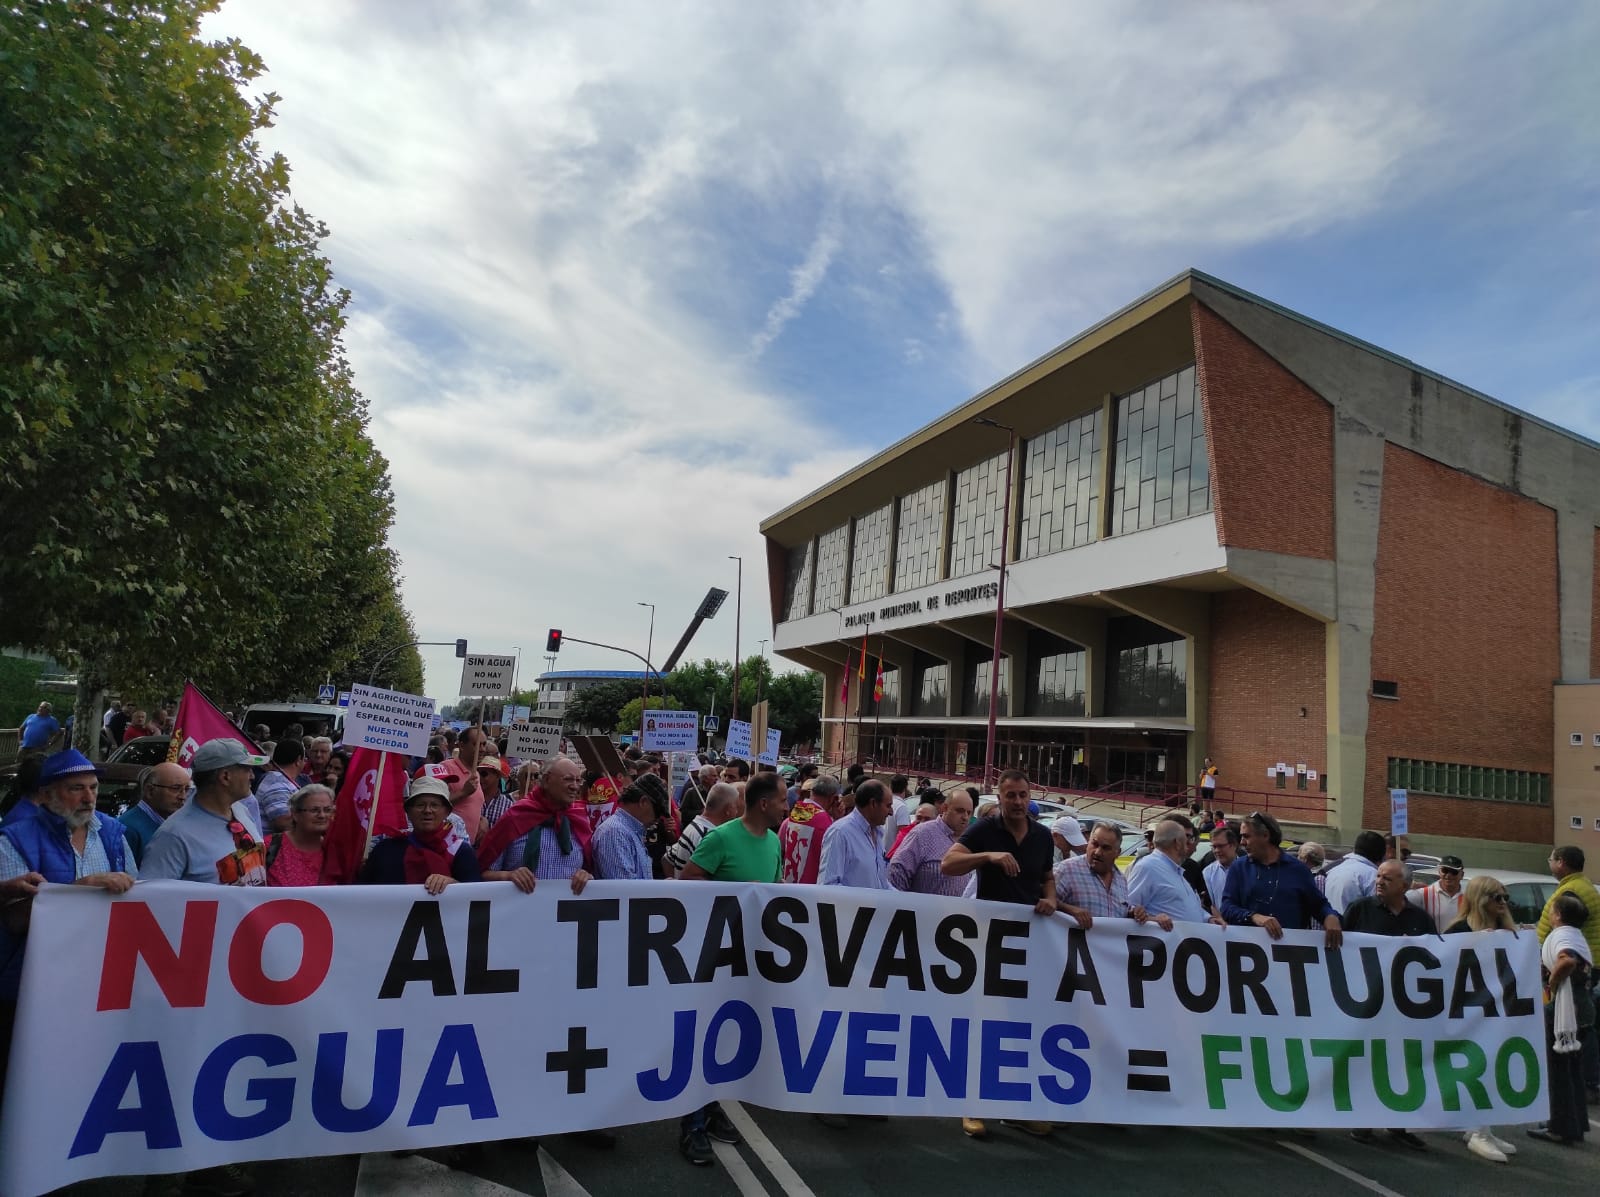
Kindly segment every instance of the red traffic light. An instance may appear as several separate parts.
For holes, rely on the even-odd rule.
[[[547,635],[546,653],[555,653],[559,652],[561,646],[562,634],[561,629],[551,629]]]

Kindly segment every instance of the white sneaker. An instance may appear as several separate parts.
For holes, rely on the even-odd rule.
[[[1467,1136],[1466,1145],[1469,1152],[1485,1160],[1502,1163],[1508,1162],[1508,1156],[1493,1144],[1483,1132],[1472,1132]]]
[[[1508,1157],[1517,1154],[1517,1146],[1497,1136],[1492,1130],[1487,1128],[1480,1132],[1488,1142]]]

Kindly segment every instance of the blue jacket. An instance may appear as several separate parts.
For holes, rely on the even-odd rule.
[[[65,819],[39,806],[34,818],[8,819],[0,828],[0,835],[8,839],[30,868],[52,883],[71,884],[77,879],[76,861]],[[0,923],[0,1000],[15,1001],[19,989],[26,937],[14,935]],[[120,822],[96,811],[96,828],[112,872],[125,871],[127,856],[124,830]]]

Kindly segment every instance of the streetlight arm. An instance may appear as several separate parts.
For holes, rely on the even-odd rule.
[[[427,646],[454,646],[456,642],[427,642],[417,641],[395,646],[382,654],[375,663],[369,676],[369,686],[375,685],[375,681],[378,670],[387,659],[403,649]]]

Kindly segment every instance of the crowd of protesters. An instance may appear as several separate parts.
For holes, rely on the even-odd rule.
[[[1276,940],[1287,930],[1319,929],[1331,950],[1347,931],[1403,936],[1513,928],[1505,886],[1485,875],[1465,883],[1462,861],[1443,856],[1433,883],[1414,888],[1392,838],[1366,831],[1331,869],[1316,843],[1289,850],[1276,818],[1257,812],[1235,822],[1208,810],[1164,814],[1148,831],[1128,871],[1118,868],[1123,836],[1113,823],[1097,820],[1088,833],[1070,813],[1044,826],[1023,772],[1003,772],[995,796],[964,786],[950,792],[900,775],[882,781],[855,764],[841,779],[805,765],[788,783],[774,770],[737,761],[699,767],[672,793],[665,760],[630,748],[614,801],[590,804],[605,775],[567,758],[516,763],[476,726],[442,732],[412,768],[403,796],[406,832],[375,838],[348,882],[421,886],[435,896],[452,884],[504,880],[528,894],[541,882],[560,883],[580,895],[590,880],[703,880],[832,885],[998,901],[1027,906],[1039,917],[1062,912],[1087,930],[1100,918],[1127,918],[1170,932],[1183,923],[1259,927]],[[97,810],[98,768],[74,749],[25,758],[27,795],[0,824],[0,1063],[8,1047],[32,899],[42,885],[73,883],[124,893],[139,879],[234,885],[311,886],[331,881],[325,849],[351,759],[326,738],[303,738],[293,725],[260,756],[238,739],[213,739],[197,747],[189,768],[163,763],[144,771],[135,801],[115,818]],[[1560,885],[1540,920],[1552,1117],[1529,1133],[1555,1143],[1579,1143],[1588,1131],[1586,1105],[1600,1100],[1600,1069],[1590,977],[1600,938],[1600,895],[1585,877],[1582,850],[1563,846],[1549,860]],[[679,1150],[694,1165],[714,1163],[712,1140],[739,1143],[740,1129],[715,1101],[682,1119]],[[237,1168],[191,1175],[188,1191],[225,1194],[249,1191]],[[1472,1154],[1503,1163],[1516,1147],[1486,1129],[1464,1136]],[[1421,1151],[1427,1143],[1409,1129],[1392,1128],[1394,1142]],[[1009,1124],[1032,1135],[1050,1135],[1050,1123],[1020,1120]],[[990,1134],[982,1119],[966,1117],[961,1128],[974,1139]],[[1194,858],[1202,830],[1209,838],[1212,858],[1204,867]],[[593,1130],[588,1139],[607,1146],[614,1133]]]

